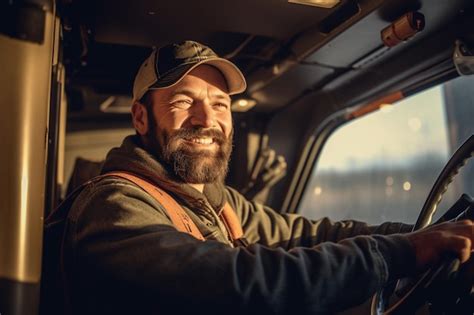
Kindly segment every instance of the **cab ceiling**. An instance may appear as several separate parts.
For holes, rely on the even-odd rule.
[[[160,45],[167,42],[192,38],[207,41],[212,41],[213,36],[223,33],[232,33],[266,37],[284,41],[301,31],[315,25],[322,19],[333,11],[295,4],[290,4],[285,0],[247,0],[229,1],[215,0],[185,1],[167,1],[145,0],[134,1],[118,0],[88,1],[93,4],[92,22],[95,26],[95,37],[98,42],[146,46]],[[90,9],[90,5],[85,5],[85,9]]]
[[[406,46],[442,28],[444,24],[458,17],[466,7],[472,7],[471,0],[436,1],[430,0],[343,0],[341,4],[331,10],[289,3],[285,0],[248,0],[228,1],[208,0],[192,1],[178,0],[170,1],[134,0],[64,0],[59,8],[63,23],[64,44],[63,57],[67,72],[67,88],[72,110],[78,113],[97,110],[104,97],[114,94],[129,95],[135,73],[140,63],[149,53],[151,47],[178,40],[193,39],[209,45],[219,54],[231,59],[242,69],[248,80],[249,86],[247,94],[259,101],[255,111],[271,112],[290,104],[295,100],[311,91],[324,89],[333,81],[347,72],[354,71],[354,65],[381,47],[380,30],[408,11],[417,10],[426,15],[427,29]],[[374,67],[377,63],[392,57],[402,48],[397,48],[364,67]]]

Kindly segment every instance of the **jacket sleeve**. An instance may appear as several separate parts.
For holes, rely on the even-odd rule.
[[[237,314],[254,313],[268,314],[273,313],[328,314],[363,302],[388,281],[407,274],[414,267],[414,255],[410,243],[403,235],[379,236],[361,236],[334,243],[325,243],[312,247],[295,247],[290,250],[254,244],[246,248],[233,248],[215,241],[200,241],[175,229],[159,204],[132,184],[117,183],[99,183],[91,190],[87,189],[79,196],[71,210],[68,221],[65,256],[65,268],[72,298],[71,302],[78,314],[165,314],[169,313],[178,314],[192,312]]]
[[[338,242],[344,239],[361,235],[370,235],[377,234],[386,235],[398,233],[406,233],[411,231],[412,225],[397,223],[384,223],[378,226],[371,226],[363,222],[349,220],[334,222],[327,218],[323,218],[318,220],[310,220],[298,214],[281,214],[270,208],[261,204],[247,200],[237,191],[227,186],[227,199],[240,218],[246,239],[251,243],[258,243],[272,247],[281,247],[288,249],[299,246],[306,247],[311,247],[324,242]]]

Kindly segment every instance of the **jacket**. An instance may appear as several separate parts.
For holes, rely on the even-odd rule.
[[[410,226],[397,223],[386,223],[375,227],[354,221],[333,222],[327,218],[312,221],[295,214],[281,214],[266,206],[247,200],[235,190],[218,182],[205,185],[203,194],[173,176],[164,165],[143,149],[137,136],[128,136],[120,147],[112,149],[107,156],[102,172],[125,171],[134,173],[164,188],[179,202],[201,231],[207,241],[199,241],[188,234],[177,231],[161,205],[139,187],[124,179],[113,177],[104,178],[85,187],[73,203],[68,215],[61,254],[71,309],[74,314],[182,314],[190,312],[208,314],[220,313],[237,314],[251,313],[268,314],[331,314],[363,302],[388,282],[410,274],[415,268],[415,255],[411,244],[401,232],[409,232]],[[241,221],[245,237],[250,244],[246,247],[234,247],[217,215],[227,200]]]

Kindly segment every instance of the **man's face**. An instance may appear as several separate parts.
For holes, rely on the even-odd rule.
[[[147,144],[150,150],[173,168],[175,173],[187,183],[196,184],[204,184],[223,179],[227,172],[228,162],[231,152],[232,120],[230,106],[231,101],[227,91],[226,81],[217,69],[208,65],[200,65],[183,78],[179,83],[172,87],[151,91],[152,112],[148,114],[148,131],[145,136]]]

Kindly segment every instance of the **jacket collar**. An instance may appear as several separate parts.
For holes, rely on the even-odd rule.
[[[205,204],[206,200],[217,213],[222,208],[226,201],[223,183],[217,182],[205,185],[202,193],[184,182],[174,174],[166,164],[161,162],[153,155],[144,149],[140,139],[136,134],[125,138],[120,146],[109,151],[102,169],[102,174],[113,171],[124,171],[133,173],[150,181],[164,189],[179,199],[191,208],[196,208],[197,204]]]

